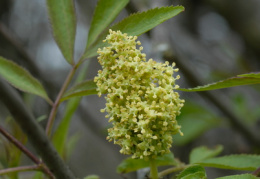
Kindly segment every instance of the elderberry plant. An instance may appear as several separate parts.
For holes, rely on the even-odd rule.
[[[33,179],[43,179],[47,177],[53,179],[72,179],[79,178],[69,168],[65,162],[69,147],[68,132],[73,114],[80,104],[80,97],[90,95],[106,95],[106,107],[100,112],[108,112],[106,116],[113,125],[108,130],[107,139],[121,146],[120,153],[132,156],[122,161],[117,168],[117,172],[122,174],[139,170],[146,167],[150,167],[150,175],[146,178],[157,179],[170,175],[178,179],[198,178],[203,179],[207,178],[205,167],[211,167],[227,169],[252,171],[252,173],[246,173],[239,175],[225,176],[218,179],[257,179],[260,175],[260,156],[247,154],[232,155],[217,157],[224,147],[220,146],[210,149],[204,146],[192,149],[189,155],[189,160],[187,164],[180,161],[169,151],[176,133],[182,134],[180,127],[181,120],[176,120],[182,107],[184,108],[189,104],[179,97],[177,90],[189,92],[211,90],[260,83],[260,73],[253,73],[240,75],[214,83],[189,89],[181,88],[174,82],[181,77],[175,74],[178,70],[173,62],[170,66],[169,62],[159,63],[151,59],[147,60],[140,42],[137,37],[185,10],[182,6],[170,6],[151,9],[144,12],[134,13],[116,24],[110,25],[130,0],[98,0],[89,29],[88,37],[85,50],[79,59],[75,59],[74,45],[76,32],[76,14],[73,0],[46,0],[47,9],[54,38],[64,58],[71,67],[66,79],[61,87],[57,96],[53,99],[46,88],[50,85],[44,85],[26,70],[11,60],[0,56],[0,95],[1,101],[5,106],[4,112],[8,109],[14,121],[10,124],[1,121],[0,132],[7,140],[1,140],[0,144],[7,152],[0,152],[0,175],[8,179],[29,178],[21,173],[31,171]],[[39,96],[48,103],[50,110],[45,126],[41,126],[36,119],[23,98],[10,86],[1,80],[2,78],[14,87],[24,92]],[[260,144],[259,132],[254,133],[253,129],[242,120],[230,121],[243,131],[249,142],[259,148]],[[84,81],[88,65],[87,60],[97,55],[102,68],[94,79]],[[190,132],[189,136],[196,135],[197,132],[187,130],[196,127],[201,133],[206,131],[199,118],[194,117],[194,110],[190,110],[192,114],[192,120],[182,124],[182,131]],[[59,105],[67,100],[64,116],[60,121],[56,121]],[[25,166],[21,159],[20,151],[32,160],[30,164]],[[20,46],[7,36],[6,40],[21,52]],[[26,147],[26,137],[37,153],[37,155]],[[157,166],[168,165],[168,169],[158,172]],[[99,179],[98,175],[89,175],[83,179]],[[0,25],[0,33],[5,37],[6,33]],[[30,57],[23,48],[22,53],[25,58]],[[45,75],[40,76],[39,77],[45,80]],[[11,134],[7,131],[13,127]],[[58,127],[54,127],[55,123],[59,123]],[[17,123],[21,127],[17,131]],[[6,153],[5,160],[1,159]],[[80,155],[85,156],[86,152]]]

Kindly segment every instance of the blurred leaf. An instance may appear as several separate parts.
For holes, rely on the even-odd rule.
[[[78,107],[79,103],[80,103],[81,97],[76,97],[74,98],[69,100],[66,105],[65,112],[64,116],[61,122],[55,132],[52,139],[54,145],[57,151],[60,155],[65,157],[66,155],[64,152],[67,137],[70,124],[72,117],[74,113]],[[85,62],[80,71],[80,73],[78,77],[77,78],[76,82],[80,82],[84,80],[89,63],[90,62]]]
[[[222,177],[216,178],[219,179],[258,179],[260,178],[250,174],[242,174],[240,175],[234,175]]]
[[[47,115],[42,115],[38,117],[37,116],[36,121],[39,123],[47,119]]]
[[[35,78],[27,71],[15,63],[2,57],[0,57],[0,75],[7,81],[12,85],[22,91],[34,94],[40,96],[46,100],[50,103],[52,103],[50,99],[48,97],[46,92],[40,82]]]
[[[33,179],[44,179],[45,175],[41,172],[39,171],[38,173],[37,171],[33,177]]]
[[[198,104],[192,103],[188,101],[186,101],[184,106],[182,109],[182,114],[179,116],[177,118],[178,123],[181,127],[181,131],[182,131],[184,135],[182,136],[178,135],[174,135],[173,138],[174,144],[179,145],[184,145],[188,143],[202,134],[206,131],[220,124],[220,120],[213,114],[209,112],[211,111]]]
[[[124,19],[120,22],[110,27],[110,29],[115,30],[113,31],[119,30],[124,33],[126,33],[133,36],[138,36],[148,31],[167,20],[175,16],[181,12],[185,10],[183,6],[170,6],[168,7],[155,8],[144,12],[139,12],[131,15]],[[108,30],[103,33],[100,36],[96,41],[96,42],[92,44],[86,53],[84,54],[83,59],[92,57],[97,55],[97,52],[98,48],[101,48],[107,45],[103,41],[106,37],[108,33]]]
[[[127,173],[135,171],[140,169],[145,168],[150,166],[150,162],[148,160],[140,159],[134,159],[130,157],[124,160],[118,165],[117,170],[118,173]],[[157,166],[173,165],[177,165],[177,163],[174,158],[174,155],[171,153],[167,154],[166,154],[160,157],[157,157],[155,160]]]
[[[259,84],[260,82],[260,73],[249,73],[251,74],[246,74],[238,75],[235,77],[230,78],[217,82],[209,84],[203,86],[199,86],[194,88],[187,88],[189,89],[181,88],[177,90],[179,90],[188,92],[201,91],[215,90],[218,89],[226,88],[238,86],[245,85]]]
[[[62,101],[75,97],[80,97],[90,95],[97,94],[96,87],[97,89],[96,83],[92,80],[87,80],[89,81],[85,81],[78,84],[73,87],[66,92],[61,99],[61,101]]]
[[[74,10],[74,4],[73,0],[46,0],[47,4],[49,16],[51,23],[54,36],[55,39],[63,55],[68,62],[68,63],[73,64],[74,45],[76,30],[76,18]]]
[[[116,17],[126,5],[129,1],[130,0],[99,0],[95,9],[88,35],[87,47],[93,43],[97,38],[99,34],[103,32],[104,30]]]
[[[11,168],[19,166],[21,162],[22,153],[20,149],[19,149],[9,141],[8,140],[6,141],[3,140],[3,144],[1,145],[5,145],[6,149],[6,152],[2,151],[0,152],[6,154],[7,164],[6,168]],[[18,124],[14,121],[12,117],[11,116],[6,118],[6,125],[8,125],[10,129],[10,132],[14,138],[16,138],[20,143],[24,145],[27,141],[27,137],[26,136],[21,129]],[[18,173],[16,172],[12,173],[9,173],[8,176],[11,179],[18,179]]]
[[[182,171],[177,177],[177,179],[204,179],[208,178],[206,176],[205,170],[202,166],[198,165],[194,165],[192,166],[191,166]]]
[[[190,159],[190,164],[196,163],[205,159],[214,157],[218,155],[222,152],[223,148],[223,146],[219,145],[214,148],[215,149],[210,149],[204,146],[198,147],[192,150],[190,154],[189,161]]]
[[[221,168],[225,169],[240,170],[256,170],[260,165],[260,155],[250,155],[243,154],[239,155],[232,155],[214,158],[207,159],[202,161],[198,162],[197,163],[203,166],[210,167]]]
[[[74,149],[75,149],[75,147],[78,141],[79,141],[80,135],[79,133],[75,133],[77,134],[72,134],[74,135],[70,136],[66,143],[66,156],[64,157],[68,158],[69,158],[69,157]]]
[[[260,113],[260,107],[258,104],[256,107],[252,107],[249,102],[249,101],[244,94],[234,94],[234,96],[232,98],[232,102],[233,102],[231,106],[235,112],[237,114],[247,122],[251,124],[254,124],[259,119]]]
[[[90,175],[86,177],[83,178],[86,179],[100,179],[99,176],[95,175]]]

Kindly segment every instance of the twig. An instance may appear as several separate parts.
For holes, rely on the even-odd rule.
[[[0,127],[0,133],[1,133],[11,142],[18,148],[26,155],[36,164],[38,165],[36,166],[40,168],[52,179],[56,178],[54,176],[42,161],[40,160],[33,154],[20,142],[14,137],[9,133],[1,126]],[[1,175],[1,171],[0,173]]]
[[[0,171],[0,175],[4,175],[10,173],[25,172],[27,171],[38,170],[40,171],[41,170],[41,166],[37,165],[34,165],[30,166],[24,166],[9,168],[5,169],[1,169]]]
[[[47,136],[50,136],[51,134],[51,130],[53,125],[53,121],[54,122],[58,107],[59,107],[60,101],[60,100],[62,96],[66,90],[74,75],[77,68],[77,65],[73,67],[67,77],[57,97],[53,105],[49,116],[48,121],[46,128],[46,132]]]
[[[259,168],[255,170],[252,174],[258,177],[260,177],[260,166]]]
[[[33,154],[20,142],[14,137],[9,133],[1,126],[0,127],[0,133],[1,133],[11,142],[25,154],[31,159],[34,163],[39,164],[42,162]]]
[[[0,81],[0,98],[12,115],[13,117],[27,136],[30,142],[40,156],[53,174],[54,174],[56,178],[60,179],[74,179],[76,178],[60,157],[55,149],[49,140],[41,126],[37,122],[33,116],[29,111],[19,95],[11,86],[1,80]]]

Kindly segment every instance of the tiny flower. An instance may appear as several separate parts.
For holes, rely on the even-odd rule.
[[[102,67],[102,70],[98,71],[98,75],[94,79],[97,85],[98,95],[107,94],[106,99],[106,107],[100,112],[106,112],[109,119],[113,126],[108,129],[108,135],[107,140],[112,141],[121,146],[120,154],[130,154],[134,158],[153,158],[170,152],[169,148],[172,146],[172,135],[178,133],[182,134],[179,126],[176,120],[176,116],[180,114],[180,110],[184,104],[184,100],[181,100],[178,93],[173,91],[180,87],[174,82],[181,77],[178,76],[174,78],[173,74],[179,70],[174,68],[175,64],[170,65],[169,62],[162,63],[158,63],[152,59],[146,60],[146,55],[141,52],[143,48],[140,41],[137,41],[137,36],[129,36],[118,31],[117,32],[110,30],[108,35],[105,40],[109,45],[102,49],[98,49],[98,60]]]

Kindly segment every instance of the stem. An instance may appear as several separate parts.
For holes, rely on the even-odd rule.
[[[62,96],[66,90],[73,77],[78,66],[76,65],[75,67],[74,65],[67,77],[57,97],[54,103],[49,116],[47,125],[46,130],[47,137],[48,136],[50,136],[52,127],[54,122],[58,107],[59,107],[60,101],[60,100]]]
[[[32,153],[19,141],[5,130],[1,125],[0,128],[0,134],[1,132],[3,136],[4,136],[12,143],[18,148],[26,155],[35,163],[36,163],[38,168],[40,169],[40,168],[48,175],[49,175],[50,178],[56,178],[53,175],[42,161],[40,160]],[[8,171],[8,169],[5,169],[5,171]],[[1,175],[1,170],[0,173]]]
[[[41,170],[41,166],[37,165],[34,165],[30,166],[24,166],[9,168],[5,169],[1,169],[0,171],[0,175],[3,175],[11,173],[23,172],[35,170]]]
[[[159,179],[158,176],[158,172],[155,160],[154,159],[150,159],[150,179]]]
[[[160,178],[171,173],[172,173],[183,170],[189,166],[185,165],[180,165],[182,166],[178,166],[167,169],[159,173],[159,178]]]

